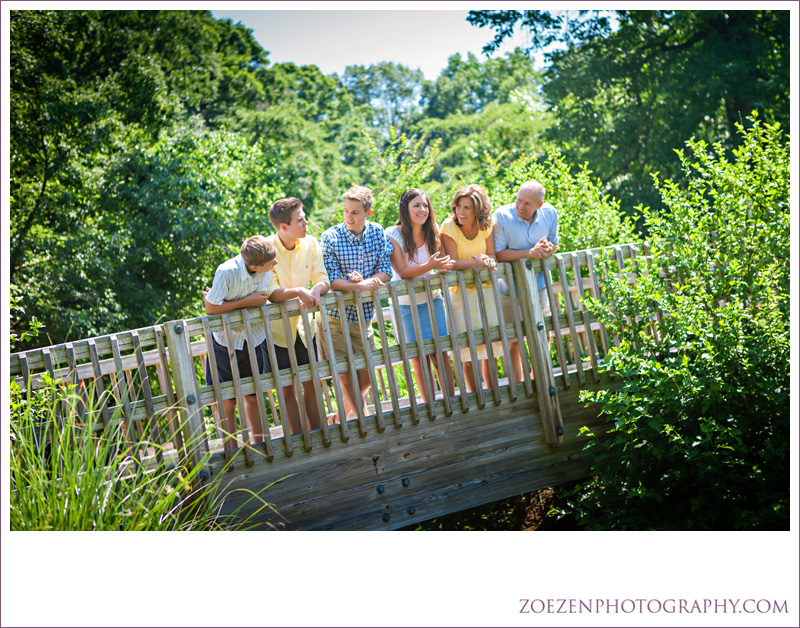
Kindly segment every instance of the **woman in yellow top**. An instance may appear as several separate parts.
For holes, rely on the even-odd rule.
[[[492,208],[486,192],[481,186],[473,184],[460,188],[451,201],[452,215],[441,224],[441,236],[444,252],[455,262],[454,270],[481,268],[495,269],[496,264],[494,245]],[[456,334],[465,332],[468,319],[471,329],[481,329],[483,325],[476,289],[472,287],[467,288],[465,293],[469,312],[464,312],[461,292],[458,285],[450,288]],[[471,355],[468,348],[461,348],[467,390],[472,393],[477,390],[477,383]],[[489,365],[485,344],[477,347],[485,388],[491,388],[490,369],[496,365]],[[497,310],[491,289],[484,289],[487,321],[490,327],[498,324]]]

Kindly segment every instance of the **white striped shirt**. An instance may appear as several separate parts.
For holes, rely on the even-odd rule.
[[[241,254],[231,259],[218,266],[214,278],[212,286],[205,298],[208,303],[215,305],[219,305],[226,301],[234,301],[245,297],[257,291],[263,291],[269,293],[270,276],[272,272],[261,272],[249,273]],[[243,349],[245,338],[243,325],[231,325],[231,334],[235,349],[239,350]],[[266,337],[263,324],[255,324],[251,326],[253,331],[252,344],[254,348],[263,342]],[[214,337],[219,344],[228,347],[224,332],[214,332]]]

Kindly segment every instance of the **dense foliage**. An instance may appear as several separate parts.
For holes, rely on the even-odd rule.
[[[548,55],[550,63],[544,74],[543,95],[555,114],[556,124],[547,131],[548,138],[561,146],[571,164],[587,161],[629,212],[637,204],[661,207],[661,199],[651,185],[651,173],[659,172],[666,178],[682,176],[671,150],[694,136],[730,149],[740,142],[734,128],[755,109],[766,122],[776,121],[789,128],[789,12],[760,10],[644,10],[563,12],[490,10],[469,12],[471,24],[494,27],[497,36],[485,49],[494,50],[518,25],[530,32],[531,50],[545,50],[556,45]]]
[[[729,162],[721,145],[708,146],[703,140],[691,140],[679,155],[688,183],[657,182],[667,210],[663,213],[646,212],[651,235],[651,256],[637,258],[635,285],[615,277],[611,267],[606,285],[607,304],[591,307],[621,343],[612,351],[607,365],[622,379],[620,389],[587,394],[585,399],[601,403],[612,428],[608,439],[587,432],[594,479],[575,490],[570,501],[582,524],[597,529],[789,529],[789,149],[778,125],[763,124],[753,117],[747,130],[740,126],[741,144]],[[658,328],[657,338],[648,331],[652,323]]]

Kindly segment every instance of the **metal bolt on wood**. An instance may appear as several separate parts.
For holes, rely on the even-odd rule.
[[[404,487],[408,487],[410,484],[410,480],[407,478],[403,478],[402,480],[402,484]]]
[[[407,510],[408,514],[411,515],[415,514],[415,507],[413,506],[409,506]]]
[[[385,513],[382,515],[382,519],[384,522],[388,522],[390,519],[390,515],[389,513]]]
[[[183,328],[180,324],[176,324],[174,327],[174,331],[176,334],[180,334],[183,332]]]
[[[379,484],[376,488],[377,493],[382,494],[383,494],[385,490],[384,486],[380,485]]]

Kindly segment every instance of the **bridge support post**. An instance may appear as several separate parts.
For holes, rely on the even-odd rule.
[[[526,338],[528,342],[540,410],[547,442],[553,444],[564,442],[564,427],[550,352],[549,341],[536,283],[536,273],[532,260],[519,259],[513,262],[513,270],[519,295],[519,301],[522,312]]]
[[[205,432],[194,364],[190,349],[187,327],[183,319],[162,324],[162,326],[169,353],[169,359],[172,369],[176,395],[176,404],[179,415],[184,444],[185,454],[193,467],[201,466],[205,454],[208,450],[208,444]],[[209,472],[205,470],[200,473],[200,480],[208,479]]]

